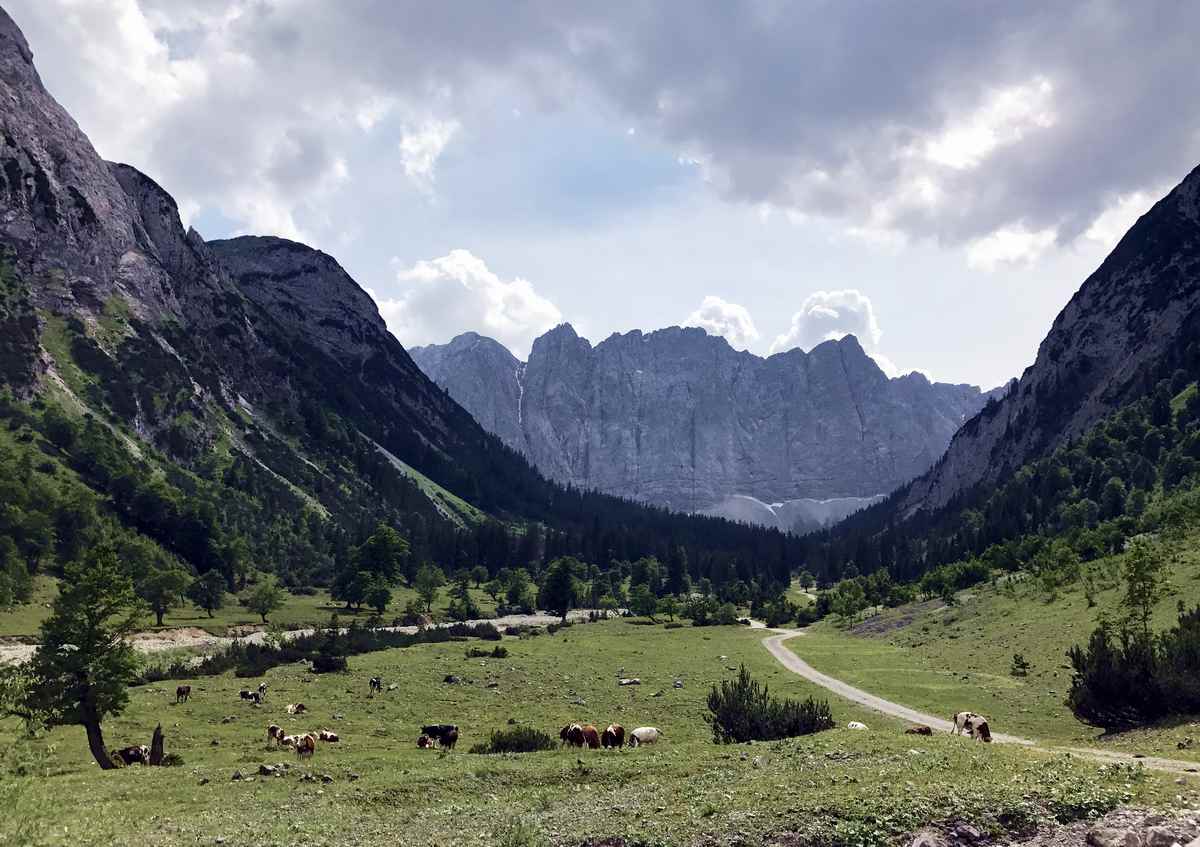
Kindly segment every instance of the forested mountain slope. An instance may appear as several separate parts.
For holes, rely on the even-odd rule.
[[[309,247],[275,238],[243,238],[210,244],[181,224],[175,200],[134,167],[102,161],[73,120],[43,88],[24,37],[6,13],[0,15],[0,281],[0,383],[3,412],[15,442],[0,459],[30,481],[52,475],[87,503],[87,536],[63,526],[37,546],[33,524],[64,522],[58,500],[7,513],[0,535],[16,541],[32,569],[58,566],[71,550],[54,550],[54,536],[146,538],[155,556],[172,558],[197,571],[218,570],[233,584],[247,567],[275,570],[296,585],[326,582],[337,569],[352,566],[353,551],[380,521],[398,527],[412,545],[414,557],[452,567],[480,563],[493,570],[571,553],[594,563],[683,549],[700,577],[713,565],[724,575],[742,569],[786,572],[789,539],[717,521],[685,517],[550,484],[424,375],[386,329],[373,302],[331,257]],[[447,521],[444,504],[459,497],[471,505]],[[437,487],[447,495],[432,503],[426,492]]]

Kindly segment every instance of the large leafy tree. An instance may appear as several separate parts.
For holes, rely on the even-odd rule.
[[[244,599],[244,605],[252,611],[260,615],[264,623],[268,622],[268,616],[283,606],[286,598],[283,590],[272,576],[261,579],[246,595]]]
[[[227,586],[224,577],[217,570],[210,570],[193,581],[188,590],[188,596],[198,607],[204,609],[210,618],[214,617],[214,612],[222,608],[224,604],[226,590]]]
[[[394,581],[402,571],[410,550],[410,544],[394,528],[384,523],[380,523],[370,537],[356,550],[357,568],[389,582]]]
[[[440,568],[426,564],[419,569],[414,579],[414,587],[418,595],[424,604],[427,612],[432,612],[432,604],[436,601],[439,590],[445,583],[445,577]]]
[[[121,714],[127,703],[127,687],[135,681],[138,663],[128,637],[135,629],[142,606],[127,575],[110,547],[99,547],[88,554],[82,564],[69,566],[50,615],[41,626],[41,643],[25,670],[25,685],[9,708],[29,721],[49,727],[79,725],[85,729],[90,750],[102,770],[114,767],[103,739],[102,720]]]
[[[548,567],[543,579],[539,599],[540,605],[545,609],[561,616],[565,622],[569,610],[579,604],[584,592],[578,574],[586,568],[573,557],[562,557],[553,561]]]
[[[156,625],[161,627],[166,612],[182,604],[184,592],[191,586],[192,580],[190,573],[172,564],[151,569],[136,585],[137,594],[143,599],[156,616]]]

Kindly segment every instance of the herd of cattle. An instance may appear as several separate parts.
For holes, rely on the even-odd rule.
[[[601,732],[594,725],[573,723],[563,727],[559,733],[560,747],[567,745],[580,748],[597,749],[619,749],[626,745],[626,732],[624,727],[618,724],[610,724]],[[658,728],[646,726],[635,729],[628,734],[628,743],[630,747],[656,743],[663,734]]]
[[[647,726],[638,727],[627,734],[623,726],[612,722],[602,731],[592,724],[570,723],[559,730],[560,746],[594,749],[617,749],[657,743],[663,734],[659,728]],[[337,733],[324,729],[297,734],[287,734],[279,725],[272,723],[267,728],[268,744],[294,749],[300,759],[314,756],[318,742],[337,743],[340,739]],[[423,749],[443,748],[453,750],[459,738],[459,727],[452,724],[434,724],[421,727],[416,747]],[[954,735],[966,733],[970,738],[984,742],[992,742],[988,719],[976,713],[965,711],[953,715]],[[112,757],[125,765],[150,763],[150,748],[143,744],[112,751]],[[265,681],[255,690],[240,690],[239,698],[260,706],[265,701],[268,687]],[[176,703],[186,703],[191,698],[191,685],[179,685],[176,690]],[[906,734],[933,735],[933,729],[926,725],[914,725],[905,730]],[[372,696],[383,691],[383,680],[377,676],[369,678],[369,691]],[[301,702],[286,705],[286,713],[294,716],[307,713],[307,707]],[[846,726],[852,730],[867,730],[868,726],[858,721],[851,721]]]

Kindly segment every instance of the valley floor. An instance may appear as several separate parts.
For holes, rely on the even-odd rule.
[[[503,639],[510,655],[503,659],[468,659],[464,651],[479,642],[432,644],[353,657],[350,673],[316,676],[295,665],[268,673],[269,703],[256,709],[236,697],[250,681],[228,675],[194,680],[191,702],[174,706],[174,683],[135,687],[127,713],[105,725],[109,747],[147,742],[155,723],[163,723],[168,751],[182,755],[182,766],[100,772],[87,755],[82,730],[67,727],[30,741],[10,722],[0,737],[0,840],[13,844],[438,845],[657,844],[883,844],[937,821],[965,821],[996,835],[1040,821],[1077,819],[1128,803],[1167,808],[1200,803],[1194,786],[1134,767],[1096,763],[1004,745],[977,745],[944,733],[928,738],[903,735],[904,724],[831,697],[838,726],[860,719],[872,728],[868,733],[841,729],[777,743],[715,746],[704,718],[707,690],[743,664],[776,695],[802,697],[827,694],[782,667],[761,645],[762,630],[652,626],[619,620],[572,626],[553,635]],[[480,756],[467,749],[514,722],[550,732],[573,720],[659,726],[665,737],[657,746],[619,752],[563,750],[513,756]],[[341,734],[341,743],[321,745],[310,763],[266,746],[265,728],[273,721],[290,732],[328,727]],[[464,735],[449,754],[415,749],[421,723],[456,722]],[[378,674],[399,689],[368,698],[367,677]],[[289,763],[285,777],[257,776],[260,764]],[[284,706],[301,700],[310,714],[290,718]],[[620,675],[641,677],[641,686],[617,686]],[[448,673],[462,677],[459,685],[443,683]]]
[[[957,711],[970,710],[989,716],[992,730],[1054,746],[1095,748],[1106,751],[1200,762],[1200,717],[1180,718],[1149,728],[1109,735],[1078,721],[1065,703],[1072,675],[1066,652],[1072,645],[1086,642],[1101,615],[1116,616],[1120,589],[1112,579],[1092,597],[1096,604],[1091,607],[1081,587],[1073,586],[1046,593],[1030,581],[999,582],[960,593],[952,607],[936,599],[887,610],[849,624],[831,619],[806,629],[803,636],[786,641],[784,645],[817,671],[877,696],[947,720]],[[1189,551],[1173,564],[1171,593],[1162,600],[1156,614],[1156,626],[1163,629],[1172,623],[1179,602],[1189,607],[1200,601],[1200,559]],[[1025,675],[1012,674],[1014,654],[1021,654],[1032,666]]]

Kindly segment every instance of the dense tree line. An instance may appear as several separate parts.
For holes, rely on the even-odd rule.
[[[1150,394],[1126,406],[1045,457],[1023,465],[999,485],[976,489],[936,513],[921,512],[901,522],[896,511],[904,490],[832,529],[806,538],[805,566],[830,583],[848,576],[886,571],[895,582],[916,583],[942,566],[967,567],[972,574],[986,573],[989,569],[1027,569],[1050,582],[1077,578],[1083,564],[1121,550],[1126,539],[1145,528],[1148,508],[1155,498],[1194,485],[1200,475],[1200,395],[1184,370],[1158,383]],[[941,571],[942,583],[935,579],[923,584],[935,595],[964,576]],[[984,565],[960,565],[978,557]]]

